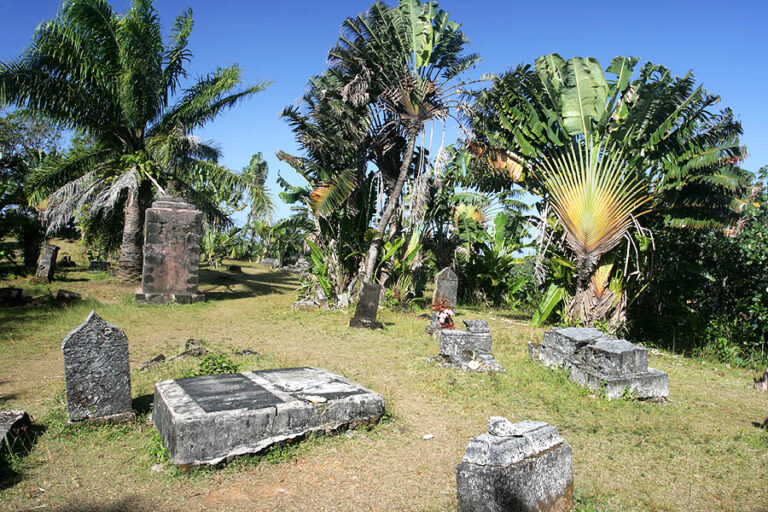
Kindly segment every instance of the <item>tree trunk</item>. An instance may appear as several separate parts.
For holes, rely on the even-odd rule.
[[[386,205],[378,224],[376,234],[371,242],[366,259],[364,278],[364,282],[370,282],[375,271],[378,254],[382,242],[383,236],[396,207],[412,162],[416,139],[417,132],[410,131],[407,135],[407,147],[396,184],[387,199]]]
[[[119,283],[134,284],[140,282],[142,271],[142,242],[141,215],[139,203],[139,198],[135,195],[131,195],[126,201],[124,208],[124,225],[122,243],[116,276]]]
[[[594,323],[590,298],[590,281],[597,267],[599,257],[592,256],[588,256],[584,258],[577,258],[576,265],[576,290],[570,310],[570,314],[571,318],[578,318],[583,326],[592,327]]]

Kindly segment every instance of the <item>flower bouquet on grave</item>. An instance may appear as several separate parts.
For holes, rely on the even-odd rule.
[[[454,329],[454,324],[453,317],[455,314],[450,303],[445,299],[440,299],[432,304],[432,308],[436,315],[436,319],[438,324],[437,329]]]

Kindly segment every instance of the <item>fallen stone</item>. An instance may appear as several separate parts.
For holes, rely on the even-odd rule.
[[[31,422],[29,416],[25,411],[15,410],[0,410],[0,452],[9,452],[13,454],[28,448],[31,443],[32,432],[31,431]]]
[[[319,306],[314,300],[310,299],[303,299],[295,302],[292,309],[299,310],[315,310],[319,308]]]
[[[185,341],[185,350],[190,350],[191,348],[198,347],[202,347],[204,343],[203,342],[202,340],[190,338]]]
[[[283,369],[199,377],[163,381],[155,384],[153,420],[174,464],[181,465],[215,464],[238,455],[259,452],[276,443],[303,436],[311,432],[332,432],[343,427],[375,424],[384,413],[384,400],[382,396],[347,379],[320,368],[288,368]]]
[[[556,428],[543,422],[526,420],[513,424],[501,417],[492,417],[489,421],[489,432],[472,438],[469,443],[462,461],[457,467],[457,493],[460,512],[545,511],[570,511],[573,506],[573,477],[571,448],[559,434]]]
[[[0,304],[8,306],[17,306],[23,304],[23,292],[21,288],[7,287],[3,288],[0,288]]]
[[[604,393],[607,398],[614,399],[629,396],[643,400],[664,400],[669,394],[668,374],[649,367],[647,350],[626,340],[612,339],[595,328],[554,328],[544,334],[542,344],[529,343],[529,354],[532,359],[541,362],[546,366],[568,369],[570,380],[598,392]]]
[[[131,406],[131,391],[128,346],[128,340],[124,332],[116,326],[106,322],[92,310],[85,321],[65,337],[62,344],[63,357],[64,361],[68,418],[70,422],[85,420],[100,422],[111,422],[130,421],[135,418]]]
[[[140,369],[145,371],[156,367],[166,361],[166,358],[164,354],[159,354],[159,355],[147,361],[141,365]]]
[[[241,350],[235,351],[235,355],[242,356],[257,356],[261,354],[257,351],[253,351],[248,349],[243,349],[245,350]]]
[[[201,357],[209,353],[209,351],[202,347],[194,347],[179,354],[173,356],[169,358],[169,362],[182,359],[189,357]]]
[[[78,293],[67,290],[61,289],[57,291],[56,300],[62,303],[70,303],[78,301],[82,299],[82,296]]]

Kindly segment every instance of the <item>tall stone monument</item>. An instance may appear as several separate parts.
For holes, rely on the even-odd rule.
[[[103,320],[96,312],[92,311],[83,323],[67,335],[63,341],[62,348],[64,360],[68,417],[70,422],[85,420],[100,421],[131,421],[134,417],[131,405],[131,393],[128,342],[126,335],[121,329]]]
[[[559,434],[557,428],[544,422],[527,420],[513,423],[503,417],[490,417],[488,432],[471,439],[461,463],[457,467],[457,483],[458,505],[459,512],[567,512],[573,509],[573,476],[571,448]]]
[[[136,302],[155,304],[162,304],[173,301],[184,304],[205,301],[205,295],[198,293],[198,282],[200,251],[202,232],[202,213],[182,199],[167,197],[163,197],[156,200],[151,208],[146,210],[145,219],[145,234],[142,281],[142,289],[134,295]]]
[[[458,278],[451,268],[447,267],[443,269],[436,275],[432,303],[434,304],[441,300],[447,301],[451,306],[455,307],[457,302],[458,286]]]
[[[380,329],[384,326],[376,320],[381,290],[381,286],[377,283],[363,283],[357,304],[354,316],[350,319],[349,326],[356,328]]]
[[[58,252],[60,248],[56,245],[45,243],[42,252],[36,271],[36,278],[48,281],[52,281],[54,276]]]

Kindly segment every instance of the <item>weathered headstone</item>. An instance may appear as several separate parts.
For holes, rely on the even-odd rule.
[[[152,207],[146,210],[145,219],[145,236],[143,262],[142,289],[134,295],[137,302],[156,304],[162,304],[173,301],[186,304],[205,300],[205,295],[198,293],[198,282],[201,236],[202,236],[202,213],[182,199],[163,197],[154,202]]]
[[[214,464],[241,454],[258,452],[276,443],[302,436],[311,432],[331,432],[343,427],[374,424],[384,413],[384,397],[345,378],[320,368],[287,368],[282,369],[198,377],[163,381],[156,384],[152,418],[174,464],[181,465]]]
[[[621,398],[628,393],[639,399],[665,399],[669,392],[668,375],[664,372],[649,367],[647,349],[624,340],[613,339],[594,328],[555,328],[545,333],[541,344],[529,343],[529,352],[532,359],[540,361],[547,366],[558,366],[569,370],[569,378],[574,382],[586,386],[595,391],[602,391],[608,399]]]
[[[463,320],[467,330],[449,329],[442,329],[435,331],[434,336],[440,340],[440,352],[438,357],[447,365],[456,366],[463,370],[483,372],[496,371],[504,371],[503,367],[498,364],[492,354],[492,338],[487,321],[479,320]]]
[[[36,278],[52,281],[54,276],[58,252],[60,248],[56,245],[45,243],[42,252],[36,271]]]
[[[446,267],[437,274],[435,278],[434,289],[432,303],[435,304],[442,300],[447,301],[449,305],[455,307],[457,303],[458,287],[458,278],[451,268]]]
[[[376,283],[363,283],[363,284],[356,307],[354,316],[350,319],[349,326],[356,328],[380,329],[384,326],[376,320],[381,290],[381,286]]]
[[[457,467],[457,488],[459,512],[545,512],[565,512],[573,509],[573,485],[572,452],[570,447],[559,434],[557,428],[544,422],[526,420],[514,424],[502,417],[491,417],[489,421],[489,432],[472,438],[469,443],[462,461]]]
[[[131,394],[128,341],[124,332],[114,325],[107,323],[93,310],[83,323],[66,336],[62,345],[64,359],[68,416],[70,422],[85,420],[100,421],[130,421],[135,417],[131,407]]]
[[[0,410],[0,452],[7,451],[14,455],[19,450],[26,448],[30,443],[32,435],[30,418],[25,411],[13,410]]]

